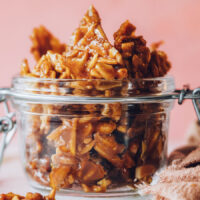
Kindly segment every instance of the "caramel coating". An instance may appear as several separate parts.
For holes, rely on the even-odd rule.
[[[52,35],[44,26],[39,26],[38,28],[34,28],[32,35],[30,37],[32,44],[31,50],[30,50],[34,57],[36,61],[39,61],[40,58],[47,53],[48,50],[52,50],[55,53],[60,53],[60,54],[65,51],[66,45],[61,43],[60,42],[57,38]]]
[[[101,79],[112,80],[117,78],[122,79],[126,78],[127,75],[126,68],[123,74],[119,72],[119,68],[123,68],[123,63],[121,55],[109,42],[105,34],[101,25],[101,21],[98,13],[95,8],[91,6],[81,21],[79,26],[72,35],[70,42],[68,46],[66,54],[67,60],[67,64],[70,68],[74,79],[79,79],[83,78],[92,79],[96,78]]]
[[[49,78],[72,79],[103,79],[107,80],[122,79],[127,79],[127,69],[123,66],[123,62],[121,54],[110,44],[101,26],[101,21],[99,16],[95,8],[91,6],[81,21],[79,26],[74,32],[71,37],[70,42],[65,51],[65,45],[61,44],[57,39],[42,26],[37,29],[34,29],[31,39],[33,42],[33,46],[31,49],[31,51],[35,57],[38,62],[31,73],[27,61],[23,62],[22,65],[21,75],[26,76],[31,76],[41,78]]]
[[[106,192],[107,189],[125,186],[131,186],[144,181],[150,183],[155,172],[162,164],[165,155],[166,135],[164,124],[167,120],[165,112],[166,105],[161,103],[135,104],[110,103],[84,104],[36,104],[30,106],[30,111],[36,115],[31,115],[28,121],[30,128],[26,140],[26,170],[33,179],[43,185],[50,186],[56,190],[81,187],[86,192]],[[55,83],[35,83],[35,93],[53,95],[93,97],[124,97],[133,95],[152,94],[152,87],[151,83],[143,83],[136,78],[158,77],[165,75],[171,67],[165,53],[157,50],[159,44],[152,46],[151,50],[146,46],[146,42],[143,37],[134,35],[136,28],[128,21],[122,24],[120,28],[114,35],[115,42],[113,47],[109,42],[103,30],[98,12],[91,6],[81,21],[79,27],[74,31],[68,45],[63,45],[43,27],[34,30],[32,38],[33,43],[32,52],[38,62],[32,71],[29,66],[28,61],[24,60],[21,67],[21,75],[27,77],[59,79]],[[134,86],[131,94],[128,93],[128,86],[135,80]],[[64,84],[60,79],[70,79],[76,81]],[[159,81],[152,84],[158,85]]]
[[[151,50],[146,46],[146,42],[142,36],[137,36],[135,35],[136,27],[133,25],[127,20],[120,27],[118,31],[114,33],[114,41],[115,39],[114,45],[117,50],[121,53],[125,64],[128,70],[129,77],[130,79],[135,78],[146,78],[161,77],[167,74],[168,71],[170,70],[171,66],[170,62],[169,62],[166,54],[162,51],[158,51],[157,49],[160,45],[160,43],[154,43],[154,45],[152,45],[152,50]]]
[[[0,199],[3,200],[54,200],[54,195],[53,197],[49,196],[42,196],[41,194],[37,193],[30,193],[30,192],[25,195],[27,196],[23,196],[12,193],[2,194],[0,194]]]

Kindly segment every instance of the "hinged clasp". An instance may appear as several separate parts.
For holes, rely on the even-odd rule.
[[[4,108],[6,115],[2,117],[0,117],[0,134],[1,138],[0,145],[0,164],[1,164],[3,160],[3,156],[6,148],[12,139],[16,131],[16,126],[15,113],[11,112],[10,112],[7,100],[5,95],[1,95],[0,93],[0,103],[2,103],[4,104]]]
[[[198,99],[192,99],[194,108],[196,112],[199,122],[200,120],[200,98]],[[200,96],[200,88],[198,88],[194,90],[193,93],[194,96]]]
[[[199,121],[200,121],[200,88],[197,88],[193,90],[190,90],[189,86],[187,85],[185,85],[182,90],[176,90],[175,92],[179,94],[171,97],[175,99],[178,99],[178,103],[181,105],[185,99],[192,99],[193,105]]]
[[[184,100],[186,95],[192,91],[189,89],[189,85],[184,85],[182,90],[175,90],[180,93],[179,96],[178,100],[178,104],[181,105],[182,104]]]

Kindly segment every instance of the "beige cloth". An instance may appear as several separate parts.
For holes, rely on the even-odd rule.
[[[142,194],[153,194],[156,200],[200,200],[200,147],[196,146],[190,146],[188,145],[175,150],[170,155],[168,161],[169,161],[169,165],[165,170],[158,174],[159,178],[159,182],[155,185],[151,186],[145,186],[142,190]]]

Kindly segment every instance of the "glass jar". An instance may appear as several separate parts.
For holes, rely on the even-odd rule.
[[[165,166],[167,149],[167,141],[169,118],[169,114],[172,108],[174,99],[164,98],[175,90],[174,81],[172,77],[166,77],[150,79],[136,79],[131,81],[80,80],[63,80],[28,78],[17,77],[13,79],[12,85],[10,99],[16,111],[17,129],[20,135],[20,140],[22,148],[23,160],[24,169],[32,186],[39,189],[49,190],[50,187],[59,188],[61,193],[79,196],[119,196],[132,195],[137,193],[137,185],[144,182],[151,183],[156,172]]]

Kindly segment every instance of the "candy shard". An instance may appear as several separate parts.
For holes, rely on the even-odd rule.
[[[133,25],[127,20],[120,27],[118,31],[114,33],[114,41],[115,39],[114,45],[117,50],[122,54],[123,62],[124,62],[127,69],[128,69],[129,79],[140,78],[146,78],[161,77],[167,74],[167,72],[171,69],[171,65],[169,61],[168,60],[167,55],[162,51],[158,51],[157,49],[162,43],[163,42],[154,43],[151,48],[151,49],[146,46],[146,40],[141,36],[137,36],[135,35],[136,27]]]
[[[97,11],[93,6],[91,6],[81,21],[79,26],[74,32],[70,40],[66,53],[65,52],[67,64],[69,66],[74,78],[78,79],[87,78],[97,78],[101,79],[112,80],[118,78],[122,79],[126,78],[127,74],[128,73],[124,72],[119,74],[118,69],[115,69],[116,66],[123,68],[123,63],[122,58],[120,54],[109,42],[105,34],[101,25],[101,21]]]
[[[46,54],[48,50],[52,50],[55,53],[60,53],[60,54],[65,51],[66,45],[61,43],[60,42],[57,38],[52,35],[44,26],[41,26],[37,28],[34,28],[32,35],[31,34],[30,38],[32,42],[31,52],[34,56],[35,60],[38,61],[42,56]]]

